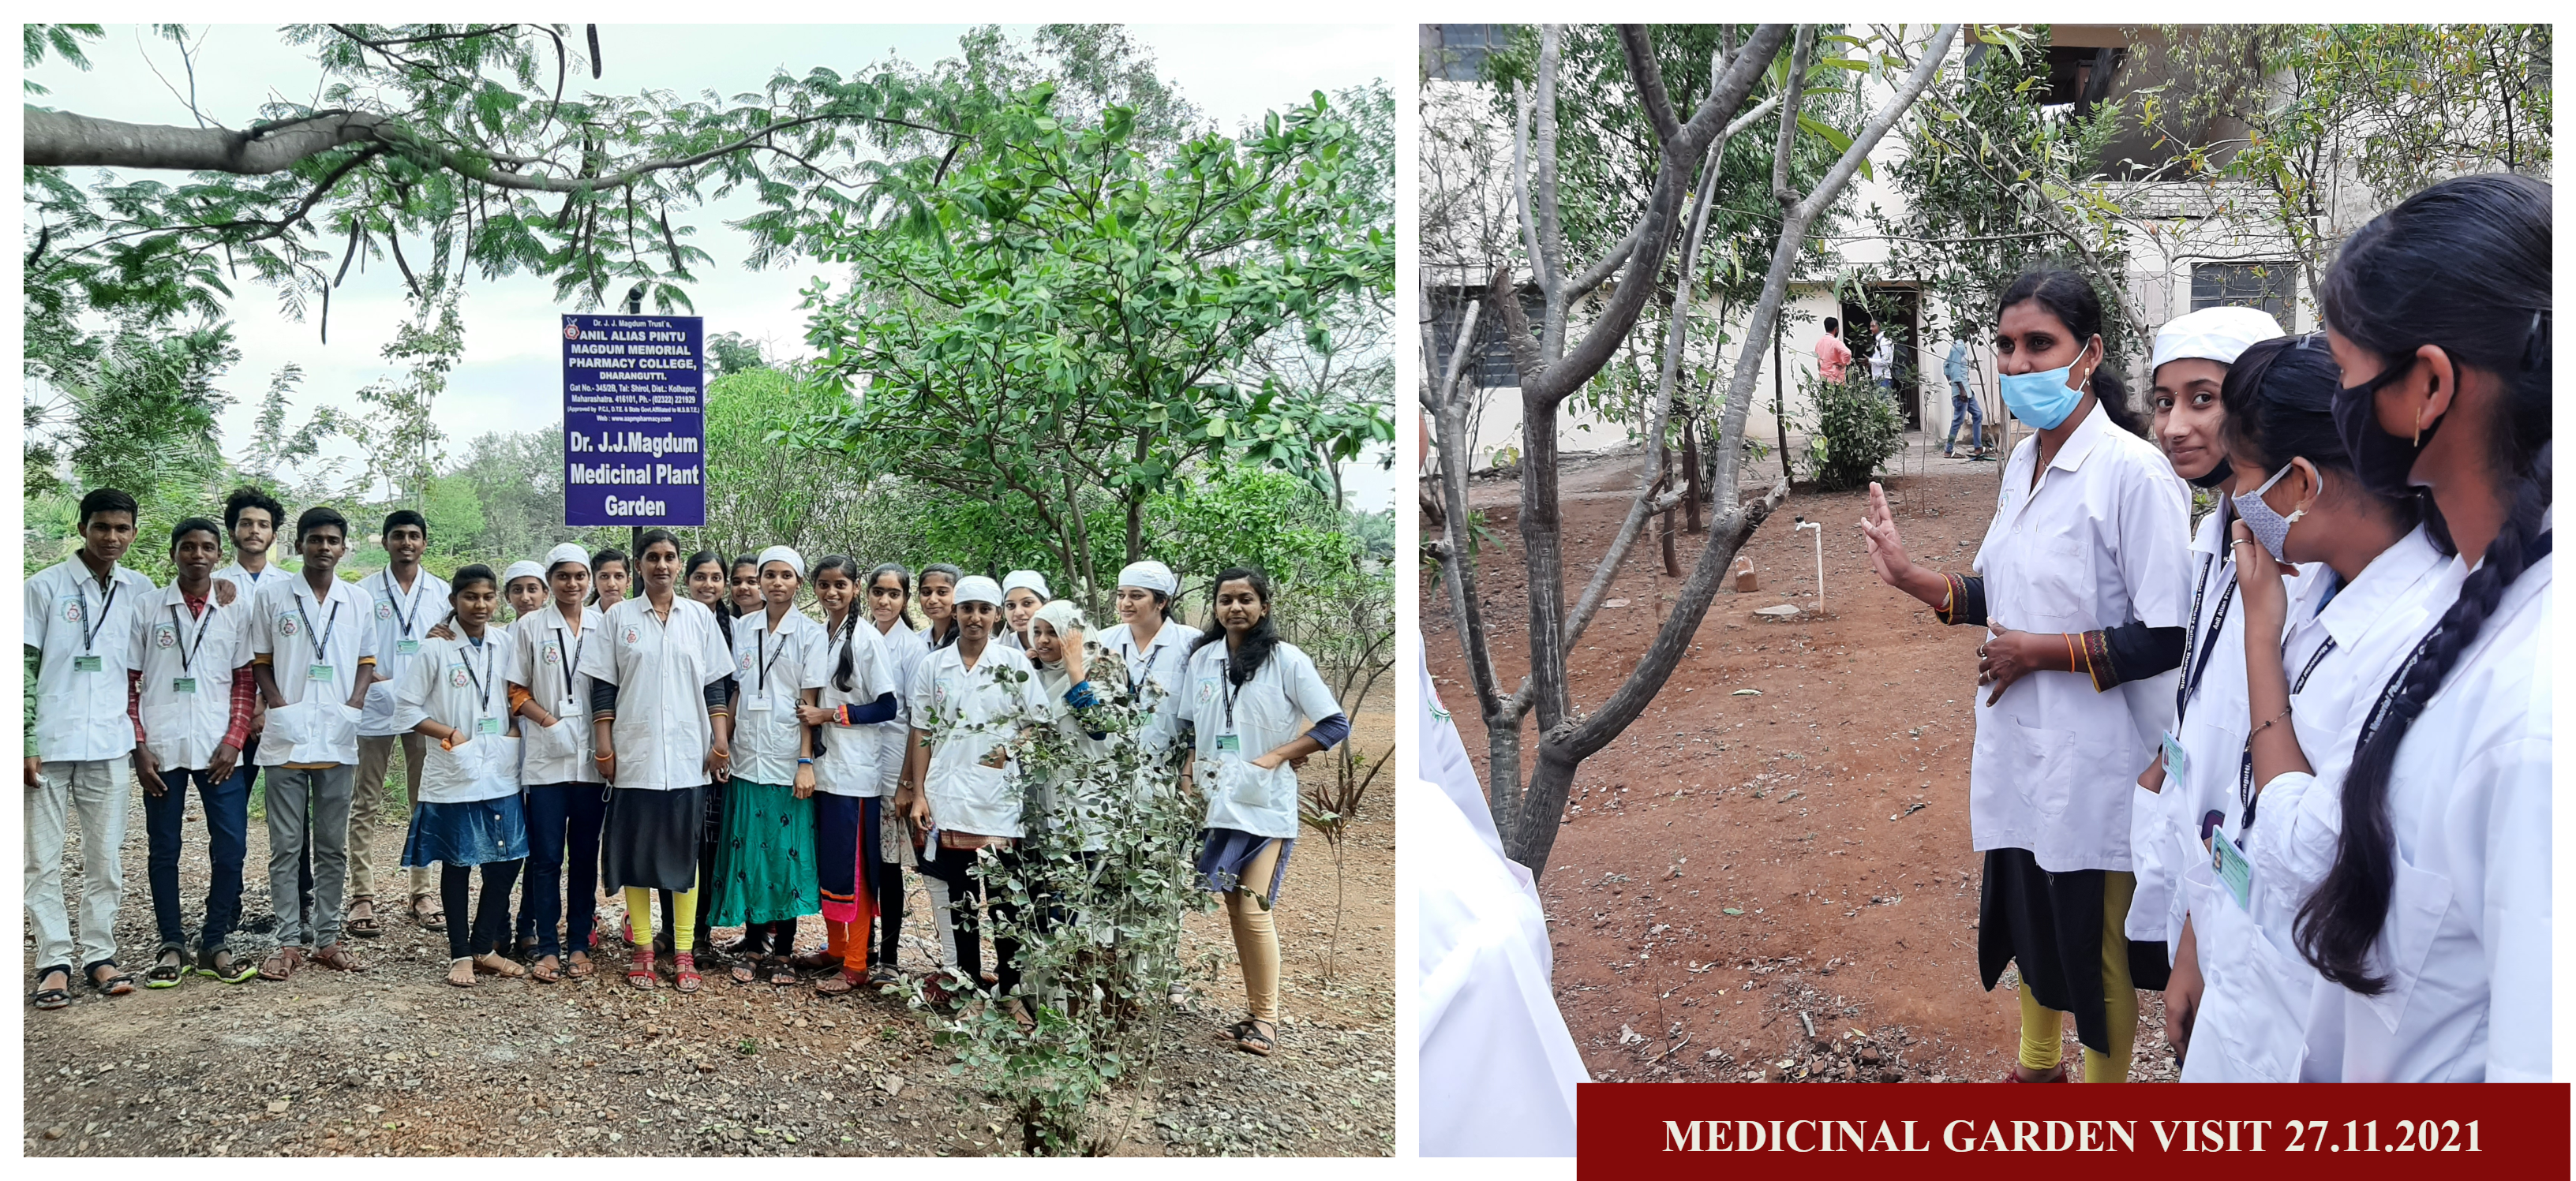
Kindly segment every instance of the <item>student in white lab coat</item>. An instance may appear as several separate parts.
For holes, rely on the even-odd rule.
[[[642,535],[642,595],[623,601],[603,617],[601,643],[585,646],[579,670],[592,679],[593,760],[613,787],[602,832],[602,875],[610,889],[622,889],[634,948],[626,976],[631,986],[646,989],[658,987],[652,938],[654,889],[674,892],[674,977],[678,990],[691,993],[702,986],[694,958],[699,878],[697,854],[705,784],[729,771],[731,719],[727,688],[734,666],[713,616],[704,605],[676,592],[682,554],[675,534],[652,528]]]
[[[239,918],[246,847],[248,785],[239,760],[248,740],[255,691],[246,626],[255,619],[250,602],[218,603],[212,571],[222,555],[221,526],[205,517],[189,517],[173,527],[171,555],[177,577],[137,612],[134,645],[141,664],[131,694],[139,731],[134,770],[143,790],[148,846],[147,864],[161,949],[145,980],[147,988],[173,988],[189,969],[179,873],[188,789],[193,781],[206,821],[210,870],[196,970],[229,983],[242,983],[257,973],[252,962],[235,959],[225,947]]]
[[[901,818],[890,805],[902,782],[910,735],[908,698],[915,674],[930,652],[925,636],[905,616],[913,594],[912,579],[904,565],[886,562],[867,572],[866,606],[896,698],[896,714],[873,725],[879,786],[865,808],[867,815],[860,832],[861,872],[871,894],[875,953],[867,968],[868,983],[883,989],[901,980],[899,952],[905,894],[902,876],[910,845]],[[869,933],[859,930],[853,937],[866,938]]]
[[[614,547],[607,547],[597,552],[591,559],[593,590],[589,603],[604,615],[630,596],[632,573],[630,555]]]
[[[2309,1030],[2302,1078],[2364,1082],[2547,1081],[2553,1077],[2552,1028],[2551,525],[2551,186],[2525,176],[2490,174],[2446,180],[2410,198],[2348,238],[2319,292],[2322,318],[2345,383],[2333,409],[2363,485],[2391,494],[2426,488],[2458,594],[2372,703],[2339,794],[2311,791],[2293,808],[2267,799],[2257,847],[2270,843],[2278,813],[2286,846],[2303,847],[2299,831],[2310,817],[2336,823],[2332,858],[2295,926],[2298,950],[2327,977]]]
[[[956,582],[952,614],[959,630],[956,643],[933,651],[915,673],[910,700],[911,750],[897,806],[924,836],[918,862],[942,928],[943,966],[954,964],[928,991],[936,1004],[982,985],[979,912],[985,896],[981,878],[968,872],[983,849],[1015,839],[1022,834],[1022,796],[1009,747],[1042,713],[1037,680],[1025,656],[999,643],[1002,590],[992,579],[969,575]],[[1007,997],[1019,987],[1013,940],[996,940],[994,990]]]
[[[524,679],[510,635],[493,623],[500,605],[500,581],[488,565],[474,564],[459,569],[451,585],[449,627],[456,639],[430,637],[407,666],[398,693],[397,718],[434,745],[426,760],[402,859],[405,868],[439,865],[441,898],[452,919],[448,931],[450,962],[446,983],[473,988],[478,973],[517,978],[526,970],[502,953],[511,934],[510,890],[529,851],[520,780],[520,739],[510,703],[510,685]],[[479,906],[469,912],[469,886],[479,866],[483,888]]]
[[[265,769],[271,903],[278,916],[277,947],[260,965],[261,978],[284,982],[307,961],[345,972],[363,968],[341,940],[341,903],[354,827],[353,794],[360,742],[358,733],[377,657],[371,598],[359,585],[336,578],[337,565],[348,549],[346,518],[325,505],[303,511],[295,524],[301,578],[266,584],[254,601],[253,668],[266,711],[258,757]],[[314,887],[308,908],[297,887],[308,854]]]
[[[795,945],[798,918],[820,912],[815,844],[815,771],[812,728],[798,719],[798,707],[817,704],[828,672],[829,639],[819,624],[794,608],[806,572],[802,556],[788,546],[771,546],[755,560],[763,608],[737,618],[732,632],[735,696],[731,773],[723,835],[716,857],[718,898],[710,926],[744,926],[747,940],[765,956],[757,965],[747,956],[732,969],[736,983],[751,983],[764,976],[774,985],[796,984]]]
[[[2261,341],[2245,351],[2226,379],[2223,442],[2232,457],[2231,581],[2241,581],[2234,686],[2211,687],[2194,712],[2228,703],[2222,741],[2190,746],[2188,767],[2199,797],[2172,811],[2160,860],[2177,870],[2176,907],[2188,914],[2176,939],[2173,979],[2166,992],[2166,1038],[2183,1057],[2184,1081],[2294,1081],[2316,975],[2296,952],[2292,920],[2316,883],[2267,872],[2240,874],[2251,858],[2269,856],[2284,828],[2279,809],[2298,785],[2268,795],[2261,786],[2296,770],[2328,794],[2337,789],[2358,728],[2378,687],[2432,622],[2451,590],[2439,577],[2440,557],[2418,525],[2415,498],[2385,498],[2360,486],[2330,414],[2340,375],[2321,334]],[[2307,563],[2310,575],[2292,576],[2290,562]],[[2182,794],[2170,779],[2162,788],[2169,800]],[[2230,870],[2213,871],[2222,849]],[[2159,851],[2141,847],[2142,864]]]
[[[1033,570],[1010,571],[1001,582],[1006,629],[998,638],[1007,646],[1024,653],[1027,649],[1029,621],[1039,607],[1053,597],[1044,576]]]
[[[946,563],[935,563],[924,566],[919,576],[919,607],[923,619],[922,634],[927,648],[933,652],[956,643],[960,630],[954,615],[954,591],[964,576],[959,567]]]
[[[2147,440],[2118,380],[2105,370],[2099,300],[2083,275],[2056,270],[2023,275],[2000,298],[1996,348],[2007,408],[2038,432],[2015,447],[1971,578],[1913,565],[1875,484],[1864,530],[1881,579],[1930,605],[1948,623],[1984,623],[1969,794],[1973,843],[1986,856],[1978,934],[1981,978],[1991,990],[2008,962],[2019,968],[2022,1042],[2014,1080],[2063,1081],[2062,1023],[2068,1010],[2075,1014],[2088,1083],[2126,1080],[2139,1006],[2133,984],[2160,989],[2168,972],[2164,951],[2151,945],[2134,958],[2124,931],[2134,883],[2131,857],[2133,780],[2170,716],[2173,687],[2164,675],[2180,664],[2190,582],[2188,493],[2169,462]]]
[[[2181,674],[2177,679],[2171,748],[2160,742],[2141,775],[2132,805],[2132,854],[2136,885],[2126,925],[2133,952],[2141,958],[2161,947],[2169,962],[2184,917],[2174,880],[2188,863],[2177,860],[2178,839],[2233,786],[2233,754],[2242,744],[2243,615],[2238,606],[2225,525],[2232,519],[2221,492],[2219,508],[2202,519],[2192,541],[2192,576]],[[2238,357],[2257,342],[2282,336],[2277,323],[2268,313],[2244,307],[2218,307],[2189,313],[2169,322],[2158,332],[2150,362],[2151,438],[2161,446],[2176,475],[2195,487],[2225,489],[2234,475],[2219,433],[2226,418],[2221,389]],[[2179,788],[2168,782],[2169,771],[2183,772]],[[2169,1026],[2176,999],[2167,997]]]
[[[549,597],[543,566],[533,561],[522,560],[511,563],[503,575],[503,594],[510,608],[509,623],[534,614],[544,607]]]
[[[270,578],[285,579],[293,576],[273,567],[269,560],[272,547],[284,523],[285,509],[275,498],[256,486],[244,486],[227,495],[223,517],[224,529],[231,542],[235,560],[215,570],[214,578],[230,586],[230,592],[218,589],[216,601],[221,607],[250,601]]]
[[[883,727],[899,718],[893,669],[877,629],[866,624],[856,560],[836,553],[818,560],[811,575],[817,602],[824,610],[823,684],[814,702],[797,706],[797,719],[813,732],[815,876],[828,941],[819,954],[797,958],[796,966],[826,971],[815,987],[821,995],[845,994],[870,978],[870,922],[876,909],[877,856],[869,848],[879,836],[881,801],[893,785],[882,769],[888,755],[900,758],[900,745],[889,749],[883,741]]]
[[[1127,692],[1137,705],[1156,714],[1155,722],[1138,736],[1158,749],[1169,745],[1174,733],[1162,722],[1163,705],[1182,683],[1190,642],[1196,634],[1174,623],[1172,615],[1179,579],[1161,562],[1145,559],[1122,568],[1114,601],[1120,622],[1101,632],[1098,644],[1125,664]]]
[[[530,854],[522,897],[533,921],[537,943],[529,975],[540,983],[552,983],[563,973],[577,979],[591,976],[600,840],[608,793],[592,757],[591,680],[579,671],[589,645],[600,642],[603,614],[582,604],[589,585],[588,555],[579,544],[566,542],[547,553],[545,572],[553,603],[521,616],[510,628],[518,678],[511,684],[514,712],[520,721]]]
[[[119,564],[134,539],[137,505],[130,495],[105,487],[85,494],[78,512],[82,547],[71,557],[25,582],[26,826],[25,896],[30,925],[36,937],[37,986],[31,999],[39,1010],[68,1006],[73,936],[63,894],[62,866],[71,816],[77,811],[87,850],[117,850],[124,844],[127,786],[136,733],[126,711],[130,673],[142,663],[134,644],[136,620],[155,591],[148,577]],[[114,922],[124,889],[119,857],[92,857],[84,878],[80,931],[83,977],[103,996],[132,993],[133,979],[115,963]]]
[[[407,805],[416,808],[428,741],[396,721],[398,687],[412,657],[419,652],[430,631],[447,613],[450,585],[420,565],[427,546],[426,519],[415,510],[401,509],[386,516],[380,534],[390,565],[361,583],[362,591],[373,598],[370,616],[379,660],[359,728],[360,746],[349,849],[349,914],[344,926],[349,934],[367,939],[382,933],[374,908],[375,868],[371,834],[395,749],[400,749],[404,764]],[[430,867],[410,873],[406,901],[413,918],[429,930],[443,930],[446,919],[439,907],[440,892]]]
[[[1306,653],[1278,638],[1266,575],[1238,566],[1217,574],[1212,624],[1196,640],[1185,668],[1184,687],[1172,703],[1176,722],[1194,728],[1190,771],[1209,805],[1197,869],[1207,889],[1223,895],[1246,985],[1248,1016],[1229,1030],[1239,1050],[1266,1056],[1275,1048],[1280,954],[1272,914],[1299,828],[1297,763],[1346,739],[1350,722]]]

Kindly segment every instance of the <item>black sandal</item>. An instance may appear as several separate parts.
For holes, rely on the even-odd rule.
[[[134,991],[134,979],[111,959],[103,959],[85,966],[82,975],[100,995],[110,997],[126,995]],[[113,970],[113,974],[103,979],[95,975],[101,966]]]
[[[1265,1057],[1270,1056],[1275,1046],[1275,1037],[1261,1033],[1259,1026],[1264,1023],[1248,1020],[1241,1023],[1238,1028],[1242,1031],[1236,1042],[1236,1047],[1242,1051]]]
[[[35,1008],[42,1010],[56,1010],[68,1007],[72,1001],[67,990],[72,974],[71,964],[63,963],[40,969],[36,974],[36,980],[40,987],[44,979],[57,973],[64,975],[66,987],[47,988],[39,987],[32,991],[30,998]]]
[[[155,963],[146,973],[144,979],[145,987],[153,989],[164,989],[177,986],[188,971],[187,958],[183,948],[165,947],[157,954]],[[163,957],[175,957],[175,962],[163,962]]]

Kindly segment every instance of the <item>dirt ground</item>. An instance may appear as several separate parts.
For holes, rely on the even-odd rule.
[[[1657,703],[1579,771],[1541,889],[1556,947],[1555,992],[1595,1079],[1681,1081],[1993,1081],[2011,1065],[2020,1030],[2011,972],[1991,995],[1979,985],[1975,950],[1980,856],[1972,851],[1966,800],[1978,628],[1942,626],[1927,608],[1876,581],[1857,524],[1867,494],[1796,492],[1746,545],[1760,589],[1719,595]],[[1885,485],[1912,555],[1933,568],[1964,568],[1992,516],[1999,465],[1937,459],[1938,439],[1917,437]],[[1677,591],[1650,536],[1631,548],[1607,602],[1569,663],[1576,707],[1603,699],[1634,666]],[[1504,545],[1484,551],[1479,586],[1501,673],[1513,685],[1526,669],[1526,612],[1513,481],[1485,478],[1470,497]],[[1563,472],[1569,606],[1624,516],[1634,482],[1633,454],[1570,461]],[[1479,764],[1485,739],[1445,597],[1426,595],[1422,614],[1434,676]],[[2143,993],[2132,1081],[2175,1078],[2162,1038],[2160,994]],[[1824,600],[1818,611],[1816,531],[1792,532],[1799,516],[1823,523]],[[1779,603],[1802,608],[1786,623],[1751,614]],[[1686,572],[1701,537],[1676,539]]]
[[[352,975],[307,966],[289,982],[226,985],[193,974],[178,987],[105,1000],[78,986],[70,1010],[24,1014],[24,1152],[41,1156],[482,1155],[992,1155],[1017,1144],[1000,1111],[948,1071],[954,1055],[932,1044],[923,1016],[886,999],[820,998],[806,987],[741,986],[714,972],[697,995],[631,989],[615,971],[623,950],[603,955],[601,976],[551,985],[486,978],[471,992],[445,986],[446,936],[389,916],[383,937],[352,942],[369,969]],[[1344,850],[1343,917],[1334,973],[1325,974],[1324,951],[1335,908],[1335,856],[1311,830],[1293,856],[1276,915],[1283,951],[1281,1046],[1269,1060],[1239,1053],[1215,1034],[1241,1016],[1242,985],[1222,911],[1191,916],[1182,956],[1210,962],[1184,1011],[1158,1005],[1160,1059],[1151,1077],[1114,1097],[1126,1131],[1118,1155],[1389,1155],[1394,1148],[1393,810],[1370,806],[1353,823]],[[131,812],[118,931],[121,960],[139,977],[155,945],[140,803]],[[265,881],[265,825],[252,823],[242,948],[265,950],[275,925]],[[913,878],[902,954],[907,971],[935,964],[927,900]],[[201,920],[206,864],[203,826],[193,814],[181,870],[190,930]],[[1393,742],[1391,707],[1360,712],[1353,735],[1373,757]],[[395,864],[404,830],[384,824],[371,833],[382,866]],[[76,832],[66,892],[79,896]],[[807,918],[802,943],[821,943],[820,920]]]

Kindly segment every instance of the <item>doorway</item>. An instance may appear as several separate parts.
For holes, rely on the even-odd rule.
[[[1913,286],[1874,285],[1866,289],[1862,302],[1842,302],[1843,338],[1855,357],[1855,364],[1866,364],[1886,335],[1893,335],[1896,347],[1890,371],[1893,399],[1908,431],[1923,430],[1923,376],[1921,372],[1921,292]]]

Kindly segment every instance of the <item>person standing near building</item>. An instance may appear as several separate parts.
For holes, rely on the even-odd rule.
[[[239,918],[246,844],[248,777],[239,773],[257,689],[250,670],[247,625],[256,618],[248,599],[227,606],[215,602],[213,569],[222,556],[221,528],[208,518],[191,517],[175,525],[170,548],[177,579],[146,602],[135,618],[135,650],[140,665],[130,695],[138,729],[135,775],[143,790],[147,832],[147,866],[160,949],[145,978],[147,988],[173,988],[190,968],[178,868],[189,785],[195,785],[207,826],[210,873],[196,970],[230,984],[255,976],[255,967],[234,959],[225,945]]]
[[[1853,355],[1848,347],[1838,336],[1839,321],[1834,317],[1826,317],[1823,322],[1823,334],[1814,346],[1821,380],[1829,384],[1839,384],[1844,381],[1847,368],[1853,359]]]
[[[71,815],[77,811],[83,836],[84,882],[80,928],[81,974],[102,996],[132,993],[134,980],[116,964],[114,926],[122,895],[121,850],[125,833],[129,760],[138,738],[127,705],[129,672],[142,666],[134,642],[135,619],[156,590],[148,577],[119,565],[134,538],[137,504],[128,493],[103,487],[83,496],[77,521],[82,544],[74,556],[40,572],[25,584],[26,751],[26,908],[36,941],[37,985],[32,999],[39,1010],[68,1006],[73,937],[63,892],[63,860]]]
[[[319,505],[298,516],[296,543],[302,559],[301,579],[266,584],[254,604],[253,668],[268,713],[258,757],[269,770],[265,794],[272,907],[278,915],[277,948],[260,966],[262,978],[284,982],[309,959],[333,970],[360,970],[362,966],[343,945],[340,906],[346,881],[360,721],[376,661],[376,630],[366,618],[372,605],[361,587],[338,580],[335,570],[346,549],[347,520],[334,509]],[[302,906],[298,875],[309,850],[314,881],[312,907]]]
[[[1893,396],[1893,372],[1897,349],[1892,330],[1882,329],[1869,363],[1873,379],[1877,387]]]
[[[447,582],[420,566],[427,546],[426,521],[419,512],[404,508],[385,517],[381,541],[390,559],[388,567],[363,584],[372,601],[367,619],[374,632],[377,674],[367,691],[359,732],[359,754],[348,847],[351,902],[345,930],[353,936],[370,939],[382,931],[373,907],[375,868],[372,834],[395,747],[403,752],[407,812],[415,808],[429,740],[396,722],[398,687],[411,658],[419,653],[431,627],[444,615],[450,592]],[[438,880],[429,867],[417,867],[410,872],[406,902],[414,918],[428,930],[444,929]]]
[[[1945,377],[1951,388],[1952,416],[1944,446],[1943,457],[1955,457],[1955,441],[1958,428],[1963,420],[1973,422],[1972,455],[1984,453],[1982,408],[1969,388],[1969,347],[1966,340],[1955,340],[1945,361]]]

